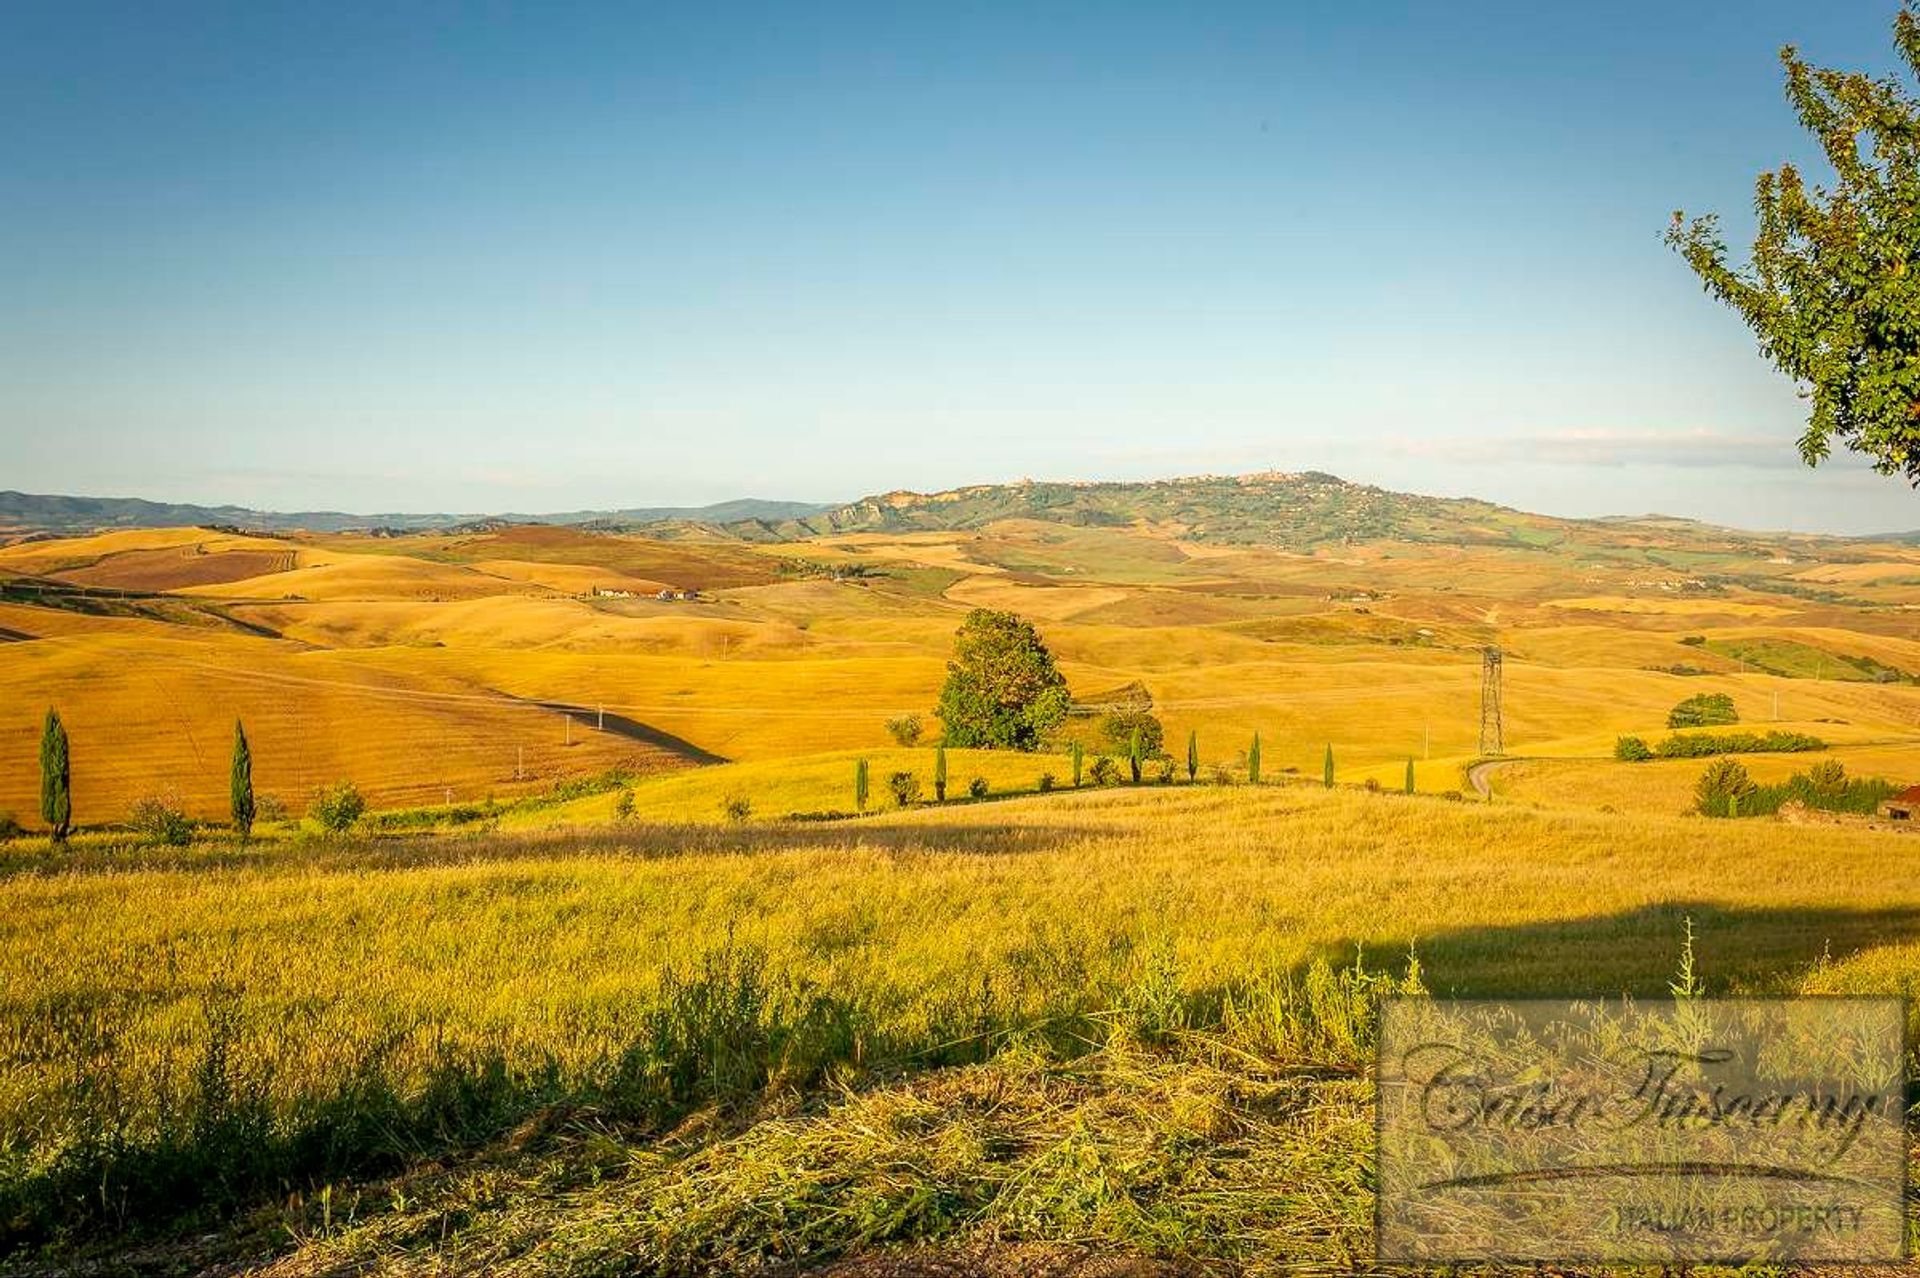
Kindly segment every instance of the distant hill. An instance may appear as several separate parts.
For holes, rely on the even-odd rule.
[[[32,494],[0,490],[0,527],[66,533],[108,528],[230,526],[271,531],[341,531],[367,529],[430,531],[514,523],[592,524],[612,526],[639,526],[673,520],[717,524],[762,520],[780,522],[808,517],[829,508],[816,504],[742,498],[700,507],[656,507],[546,514],[400,513],[356,514],[334,511],[275,512],[230,505],[214,506],[155,502],[136,498],[106,498]]]
[[[934,531],[976,528],[1004,519],[1031,519],[1082,527],[1150,525],[1191,540],[1307,547],[1328,542],[1382,539],[1507,542],[1522,528],[1547,537],[1575,522],[1527,514],[1479,500],[1424,497],[1349,482],[1328,473],[1311,472],[1208,476],[1142,482],[1024,483],[975,486],[935,493],[892,492],[786,521],[738,521],[725,530],[751,539],[788,540],[833,533]]]

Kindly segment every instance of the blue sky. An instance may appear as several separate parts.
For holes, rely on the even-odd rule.
[[[1920,527],[1920,496],[1855,464],[1799,465],[1796,396],[1659,240],[1671,209],[1718,210],[1741,232],[1756,172],[1809,154],[1780,92],[1779,44],[1839,66],[1889,68],[1892,4],[1266,4],[1237,5],[780,6],[12,4],[0,35],[0,487],[302,508],[537,510],[701,502],[742,495],[813,499],[1021,478],[1121,478],[1310,467],[1373,483],[1570,514],[1673,512],[1751,526],[1860,532]]]

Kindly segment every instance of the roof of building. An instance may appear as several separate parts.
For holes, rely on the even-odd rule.
[[[1907,788],[1890,797],[1886,802],[1904,805],[1920,805],[1920,785],[1915,785]]]

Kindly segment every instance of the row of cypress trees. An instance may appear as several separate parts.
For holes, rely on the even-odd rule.
[[[935,746],[934,784],[936,802],[945,802],[947,782],[947,762],[945,744]],[[1131,737],[1128,760],[1132,783],[1140,783],[1145,759],[1141,734],[1136,728]],[[863,757],[856,761],[855,784],[856,806],[864,812],[869,795],[869,762]],[[1249,784],[1259,784],[1261,780],[1261,738],[1256,730],[1247,753]],[[1072,740],[1068,749],[1074,789],[1082,786],[1084,751],[1079,740]],[[1199,766],[1197,730],[1190,730],[1186,751],[1186,772],[1190,783],[1196,780]],[[1323,763],[1323,785],[1329,789],[1335,785],[1335,761],[1332,746],[1327,744]],[[1415,794],[1414,760],[1410,757],[1407,761],[1403,788],[1406,794]]]
[[[55,708],[50,707],[46,713],[40,748],[41,790],[41,815],[55,844],[67,843],[72,829],[72,787],[70,742],[64,724]],[[230,769],[230,817],[243,840],[249,837],[257,810],[252,779],[251,748],[242,723],[236,719]]]

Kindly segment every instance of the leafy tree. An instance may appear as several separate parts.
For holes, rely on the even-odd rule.
[[[1920,486],[1920,260],[1920,102],[1895,79],[1809,66],[1791,45],[1781,50],[1788,99],[1802,124],[1818,142],[1837,179],[1832,186],[1810,185],[1792,163],[1758,176],[1755,193],[1757,229],[1748,264],[1732,266],[1714,215],[1692,219],[1676,211],[1667,238],[1712,294],[1732,307],[1757,335],[1762,353],[1799,386],[1811,409],[1798,451],[1810,467],[1828,457],[1834,440],[1870,459],[1876,470]],[[1894,43],[1908,69],[1920,75],[1920,17],[1910,2],[1894,19]]]
[[[922,723],[918,715],[908,714],[887,720],[886,726],[887,730],[895,742],[902,747],[911,747],[917,744],[923,733]]]
[[[910,807],[918,803],[920,798],[920,783],[913,772],[903,770],[889,774],[888,781],[889,790],[897,806],[903,808]]]
[[[1128,755],[1129,767],[1132,783],[1138,785],[1141,780],[1144,756],[1141,730],[1136,727],[1128,744]]]
[[[864,812],[869,798],[869,764],[867,758],[859,758],[856,763],[854,784],[856,807],[858,811]]]
[[[1102,733],[1106,741],[1115,752],[1131,752],[1136,736],[1140,741],[1143,758],[1161,754],[1164,743],[1164,726],[1150,711],[1124,710],[1107,714],[1102,723]]]
[[[1197,730],[1190,730],[1186,754],[1186,770],[1190,785],[1196,780],[1199,763],[1197,744]]]
[[[946,751],[944,743],[935,746],[935,757],[933,775],[933,780],[936,802],[945,802],[948,776]]]
[[[946,743],[958,746],[1035,750],[1044,736],[1065,718],[1070,702],[1065,683],[1033,625],[1008,612],[977,608],[966,617],[957,633],[937,712],[943,723]]]
[[[1072,784],[1074,788],[1079,788],[1082,783],[1084,753],[1082,744],[1077,740],[1073,740],[1069,746],[1069,752],[1072,774]]]
[[[70,756],[68,737],[57,711],[49,707],[44,722],[40,753],[41,781],[41,817],[49,828],[52,841],[57,844],[66,843],[71,830],[72,813]]]
[[[234,742],[230,770],[230,813],[233,824],[243,841],[249,838],[257,810],[253,788],[250,745],[240,721],[236,720]]]
[[[1110,757],[1101,756],[1096,758],[1090,771],[1090,778],[1095,786],[1107,786],[1115,784],[1119,778],[1119,769]]]
[[[1722,693],[1705,693],[1687,698],[1673,707],[1669,714],[1667,722],[1669,728],[1715,726],[1739,723],[1737,710],[1730,695]]]
[[[316,792],[310,808],[310,815],[328,833],[342,833],[351,828],[365,812],[366,804],[364,798],[351,780],[343,780]]]
[[[1737,816],[1740,804],[1755,793],[1757,787],[1742,764],[1735,759],[1723,758],[1715,761],[1706,768],[1696,783],[1695,794],[1697,811],[1709,816]]]
[[[1406,765],[1403,789],[1405,794],[1411,795],[1416,792],[1414,760],[1409,758]]]
[[[975,799],[987,797],[990,792],[990,785],[984,777],[977,776],[968,781],[968,795]]]
[[[1055,788],[1056,778],[1052,772],[1042,772],[1037,779],[1037,789],[1039,793],[1049,793]]]
[[[1335,768],[1333,751],[1329,742],[1326,748],[1323,765],[1323,783],[1326,788],[1333,788],[1335,779]]]
[[[1248,778],[1250,784],[1259,784],[1261,777],[1261,746],[1259,733],[1255,731],[1248,753]]]
[[[743,823],[751,818],[753,807],[749,797],[735,795],[723,800],[722,811],[727,820],[734,823]]]

